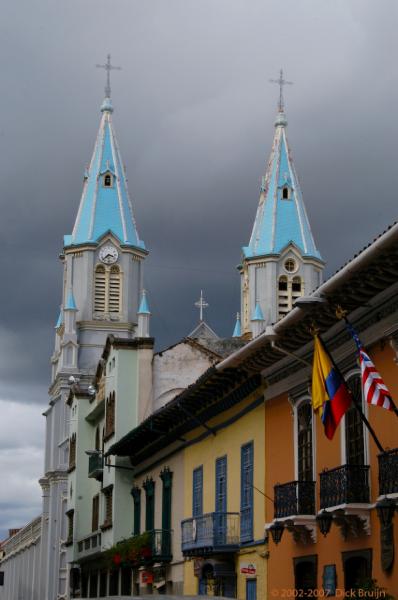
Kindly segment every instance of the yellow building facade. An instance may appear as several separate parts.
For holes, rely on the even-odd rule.
[[[190,432],[188,438],[191,443],[184,451],[184,480],[185,484],[184,505],[184,519],[182,525],[182,549],[186,559],[184,573],[184,594],[233,595],[241,600],[252,597],[262,597],[266,588],[266,560],[267,548],[264,541],[264,484],[265,474],[264,435],[264,411],[263,390],[259,388],[236,406],[221,413],[207,423],[210,430],[203,436],[203,429],[198,428]],[[202,497],[197,501],[198,492]]]

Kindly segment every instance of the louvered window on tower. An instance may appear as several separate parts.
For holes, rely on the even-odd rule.
[[[280,319],[290,310],[289,306],[289,302],[288,281],[287,276],[280,276],[278,284],[278,315]]]
[[[302,285],[301,278],[297,276],[293,278],[292,283],[292,303],[294,303],[295,299],[301,297],[302,293]]]
[[[106,309],[106,275],[105,268],[101,265],[96,268],[95,275],[95,289],[94,308],[95,312],[105,313]]]
[[[121,273],[118,265],[106,266],[102,265],[98,265],[95,271],[94,294],[94,308],[95,318],[100,318],[107,319],[111,313],[113,316],[120,314],[121,310]]]
[[[301,277],[296,276],[289,280],[287,276],[283,275],[279,277],[278,286],[278,315],[280,319],[287,314],[293,307],[295,300],[303,295],[303,287]]]
[[[120,271],[118,266],[112,266],[110,270],[109,283],[109,312],[116,313],[120,313]]]

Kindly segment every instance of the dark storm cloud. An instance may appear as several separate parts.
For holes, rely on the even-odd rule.
[[[230,335],[239,305],[239,282],[236,270],[242,246],[248,242],[257,204],[260,179],[270,150],[278,89],[267,80],[276,77],[281,66],[294,85],[286,88],[288,134],[313,232],[330,274],[396,218],[398,124],[395,115],[398,91],[396,70],[398,10],[395,0],[299,0],[115,0],[70,0],[63,2],[23,0],[3,3],[0,25],[0,205],[1,333],[0,398],[45,405],[45,391],[49,381],[48,359],[52,351],[54,332],[61,296],[61,269],[57,258],[64,234],[71,232],[81,192],[83,170],[90,158],[99,122],[105,73],[94,68],[109,53],[124,70],[113,74],[114,122],[128,176],[139,231],[151,252],[146,262],[146,284],[153,316],[152,329],[160,347],[173,342],[194,328],[199,315],[193,305],[202,288],[210,305],[205,317],[220,335]]]
[[[93,67],[111,50],[114,63],[123,65],[123,71],[113,74],[115,125],[128,173],[139,231],[152,253],[147,260],[146,281],[154,314],[153,329],[161,346],[186,334],[198,319],[192,304],[203,287],[210,304],[207,317],[221,335],[230,335],[239,305],[239,283],[235,267],[240,259],[240,247],[248,241],[257,203],[259,184],[270,148],[278,89],[267,81],[276,75],[281,64],[295,84],[286,90],[289,137],[313,231],[330,273],[395,218],[397,124],[392,111],[397,99],[397,82],[390,62],[396,51],[397,8],[393,1],[381,4],[359,1],[326,3],[311,0],[276,2],[225,0],[118,1],[112,5],[92,0],[58,3],[42,0],[33,7],[28,1],[6,5],[0,28],[2,82],[0,127],[1,243],[0,265],[8,293],[0,295],[5,343],[12,337],[18,361],[7,351],[0,372],[1,381],[12,387],[23,362],[23,380],[39,385],[49,380],[48,362],[60,300],[61,272],[57,258],[64,234],[71,231],[81,192],[83,170],[91,155],[100,116],[104,73]]]

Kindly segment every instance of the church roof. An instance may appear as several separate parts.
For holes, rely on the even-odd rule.
[[[187,337],[194,339],[211,339],[218,340],[219,337],[214,331],[206,322],[202,320]]]
[[[127,180],[112,123],[112,114],[113,110],[111,100],[107,97],[104,101],[101,108],[102,115],[99,130],[90,164],[85,173],[83,191],[77,216],[72,234],[64,237],[64,246],[87,243],[96,243],[105,233],[110,232],[116,236],[122,244],[133,246],[145,250],[145,243],[139,239],[127,186]],[[106,183],[105,178],[107,174],[111,176]]]
[[[301,190],[290,152],[286,134],[287,121],[283,109],[280,109],[275,122],[275,133],[271,153],[261,187],[259,203],[249,245],[243,248],[244,258],[251,258],[272,254],[279,254],[291,243],[295,245],[304,256],[313,257],[322,260],[321,256],[315,244],[304,204]]]

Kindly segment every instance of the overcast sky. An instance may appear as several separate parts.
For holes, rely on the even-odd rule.
[[[288,135],[315,239],[327,264],[326,277],[396,219],[398,179],[397,58],[398,3],[394,0],[152,0],[18,0],[0,0],[0,264],[1,268],[0,425],[0,539],[7,527],[20,525],[40,512],[40,489],[36,480],[42,475],[44,419],[41,415],[48,402],[49,362],[61,293],[61,266],[58,260],[63,234],[71,233],[80,197],[84,168],[90,158],[99,122],[105,72],[94,67],[111,53],[113,63],[123,68],[112,76],[115,129],[127,171],[139,233],[151,252],[145,263],[146,285],[153,314],[152,329],[160,348],[188,334],[199,320],[194,304],[202,288],[210,305],[205,317],[221,337],[231,335],[240,300],[237,269],[241,246],[248,243],[258,199],[260,181],[271,146],[278,91],[268,80],[277,77],[281,66],[294,85],[286,88],[286,110],[289,122]]]

